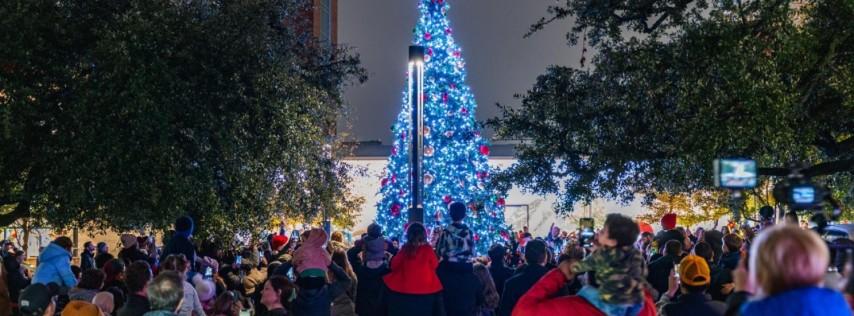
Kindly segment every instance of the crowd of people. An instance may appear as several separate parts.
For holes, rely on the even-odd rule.
[[[816,232],[788,222],[754,229],[696,229],[693,233],[676,225],[676,215],[668,214],[661,219],[662,230],[655,234],[632,219],[619,214],[608,214],[603,227],[591,236],[551,229],[547,237],[535,238],[523,230],[506,243],[491,245],[486,256],[477,256],[473,231],[464,224],[467,208],[463,203],[450,203],[448,211],[451,224],[429,231],[419,222],[408,223],[404,236],[387,236],[376,222],[353,244],[345,243],[342,233],[315,228],[290,237],[282,230],[255,244],[231,250],[211,242],[198,242],[193,238],[194,222],[189,216],[176,219],[173,232],[159,248],[150,236],[121,235],[121,250],[114,257],[106,243],[85,242],[78,265],[72,265],[72,241],[67,237],[58,237],[41,251],[34,274],[22,267],[24,253],[10,244],[4,245],[0,282],[0,316],[13,315],[38,316],[164,316],[399,315],[428,316],[641,315],[776,315],[851,315],[854,291],[850,252],[830,246]]]

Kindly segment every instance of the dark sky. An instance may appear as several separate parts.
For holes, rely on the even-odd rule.
[[[466,63],[467,81],[475,95],[478,106],[476,113],[478,121],[482,121],[498,115],[497,102],[504,104],[518,104],[512,94],[525,92],[534,84],[536,77],[544,72],[547,66],[556,64],[578,66],[582,47],[568,47],[564,36],[571,25],[568,20],[553,24],[529,38],[523,38],[530,25],[546,14],[546,7],[555,0],[447,0],[450,4],[449,17],[456,41],[461,48]],[[387,144],[391,141],[390,127],[400,109],[401,98],[406,78],[407,47],[411,43],[412,31],[417,19],[417,0],[338,0],[338,43],[354,47],[369,75],[367,83],[348,87],[345,91],[345,100],[350,106],[349,124],[339,124],[341,130],[350,134],[349,140],[380,140]]]

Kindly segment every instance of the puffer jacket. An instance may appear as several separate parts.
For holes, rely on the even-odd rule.
[[[39,256],[39,262],[32,283],[40,283],[46,285],[53,282],[62,287],[73,288],[77,285],[77,281],[71,270],[71,255],[69,251],[54,243],[50,243],[42,252]]]
[[[850,316],[851,312],[845,299],[840,293],[830,289],[815,287],[807,287],[791,290],[780,293],[758,300],[748,302],[741,306],[739,315],[744,316],[770,315],[779,316],[816,316],[820,315],[827,316]]]

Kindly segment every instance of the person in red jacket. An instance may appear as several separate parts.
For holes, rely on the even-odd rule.
[[[427,242],[426,231],[422,223],[412,222],[407,229],[406,236],[407,242],[399,252],[392,259],[390,267],[391,271],[382,278],[385,288],[381,306],[386,306],[385,315],[395,316],[400,315],[425,316],[445,315],[444,305],[442,295],[442,286],[436,272],[439,262],[433,249]]]
[[[561,316],[605,316],[606,314],[599,310],[584,299],[578,296],[570,296],[554,297],[569,281],[575,279],[571,269],[574,261],[569,260],[561,263],[560,267],[551,270],[530,289],[518,302],[512,312],[512,316],[536,316],[540,315]],[[637,316],[656,316],[655,304],[649,293],[645,293],[644,304]]]

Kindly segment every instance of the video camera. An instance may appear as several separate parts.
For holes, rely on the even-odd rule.
[[[811,182],[809,178],[800,173],[800,169],[792,169],[787,179],[777,183],[773,190],[773,195],[776,200],[788,206],[790,210],[796,212],[821,210],[825,202],[833,209],[828,217],[832,220],[838,219],[841,214],[841,208],[838,202],[833,199],[828,189],[818,186]],[[718,159],[714,160],[715,180],[715,186],[733,190],[754,189],[758,183],[758,169],[756,160],[740,158],[730,158],[728,159]]]

